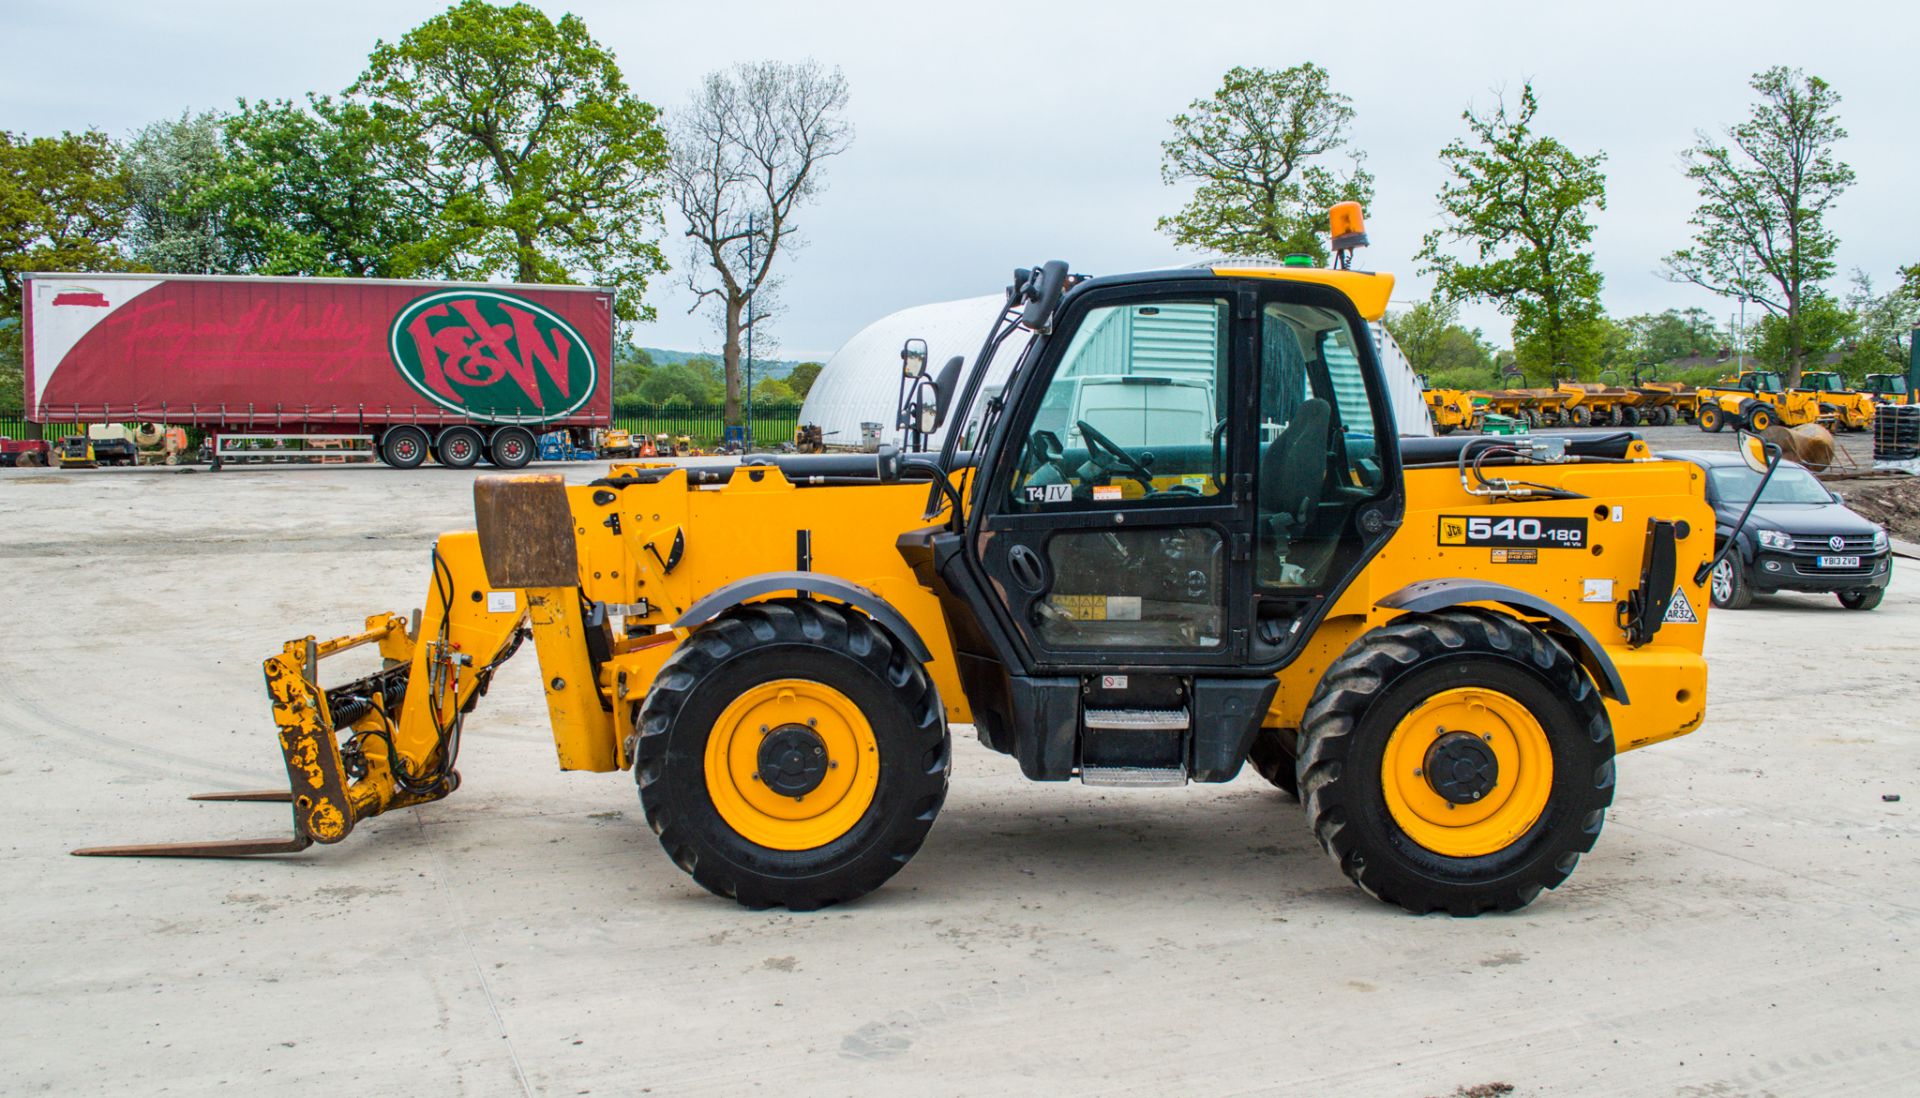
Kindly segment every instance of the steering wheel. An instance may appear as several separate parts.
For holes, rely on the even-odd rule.
[[[1151,471],[1136,458],[1083,420],[1076,420],[1076,424],[1088,445],[1090,457],[1099,468],[1109,473],[1120,473],[1137,482],[1149,493],[1154,490]]]

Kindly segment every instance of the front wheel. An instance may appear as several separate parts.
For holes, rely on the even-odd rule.
[[[1697,424],[1703,432],[1717,433],[1725,427],[1725,419],[1723,411],[1716,405],[1707,405],[1700,408],[1697,417]]]
[[[1771,409],[1764,406],[1759,406],[1750,410],[1747,416],[1747,429],[1756,434],[1763,433],[1775,423],[1775,416]]]
[[[781,601],[744,606],[696,630],[662,666],[636,718],[635,772],[646,817],[671,859],[706,889],[752,908],[810,910],[858,898],[883,884],[918,851],[944,800],[950,767],[950,742],[941,702],[923,666],[868,618],[819,602]]]
[[[1731,552],[1716,564],[1711,574],[1709,586],[1710,599],[1715,607],[1726,609],[1744,609],[1751,605],[1753,595],[1737,552]]]
[[[1868,588],[1859,590],[1838,592],[1837,597],[1844,608],[1851,610],[1871,610],[1880,605],[1884,595],[1884,588]]]
[[[1568,878],[1580,855],[1592,849],[1614,792],[1613,736],[1594,683],[1564,649],[1536,629],[1504,615],[1458,609],[1403,616],[1357,641],[1326,673],[1307,708],[1300,768],[1301,787],[1314,834],[1346,874],[1372,896],[1419,914],[1441,909],[1459,917],[1517,909]]]
[[[1281,729],[1261,728],[1256,733],[1249,749],[1247,761],[1260,776],[1295,800],[1300,797],[1297,779],[1297,759]]]

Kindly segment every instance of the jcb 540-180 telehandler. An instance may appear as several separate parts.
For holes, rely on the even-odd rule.
[[[781,456],[694,467],[616,466],[606,478],[573,487],[550,475],[483,476],[475,485],[477,531],[444,533],[432,549],[430,590],[418,625],[379,613],[354,637],[290,642],[265,668],[292,793],[230,796],[292,801],[292,840],[112,848],[97,853],[209,856],[288,851],[342,840],[359,820],[451,794],[465,723],[503,662],[530,638],[562,769],[633,772],[646,818],[673,861],[706,888],[747,905],[810,909],[861,896],[899,872],[924,840],[948,792],[950,725],[967,724],[1032,779],[1141,787],[1231,780],[1245,764],[1304,802],[1310,828],[1346,874],[1371,894],[1416,912],[1515,910],[1564,880],[1595,841],[1614,791],[1616,752],[1691,732],[1704,718],[1706,666],[1701,654],[1715,529],[1697,465],[1658,460],[1633,435],[1400,440],[1368,323],[1383,314],[1392,278],[1350,270],[1358,210],[1336,215],[1334,269],[1235,265],[1083,279],[1058,262],[1017,272],[1002,314],[970,366],[950,361],[912,413],[921,430],[950,426],[939,453]],[[358,644],[378,645],[384,670],[323,688],[318,662]],[[1033,334],[999,397],[977,401],[992,353],[1018,328]]]

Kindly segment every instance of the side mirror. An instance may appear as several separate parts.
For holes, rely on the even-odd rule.
[[[933,380],[935,395],[934,415],[931,426],[923,427],[923,431],[928,432],[937,429],[944,420],[951,406],[965,361],[962,356],[954,355],[944,364]]]
[[[1042,334],[1051,330],[1053,316],[1063,296],[1069,269],[1064,261],[1053,260],[1045,263],[1029,284],[1027,302],[1020,321],[1021,326]]]
[[[928,358],[927,344],[923,339],[911,338],[906,340],[900,353],[903,376],[907,378],[917,378],[925,375]]]
[[[1771,456],[1778,452],[1778,447],[1768,443],[1758,435],[1741,431],[1738,442],[1738,449],[1744,464],[1751,470],[1759,474],[1766,474],[1769,470]]]
[[[1844,503],[1844,500],[1840,493],[1836,491],[1829,491],[1829,496],[1833,503],[1840,504]]]

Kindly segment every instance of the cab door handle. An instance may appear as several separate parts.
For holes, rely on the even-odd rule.
[[[1009,571],[1016,583],[1029,592],[1039,592],[1046,586],[1045,567],[1038,553],[1027,545],[1015,545],[1009,548],[1007,562]]]

